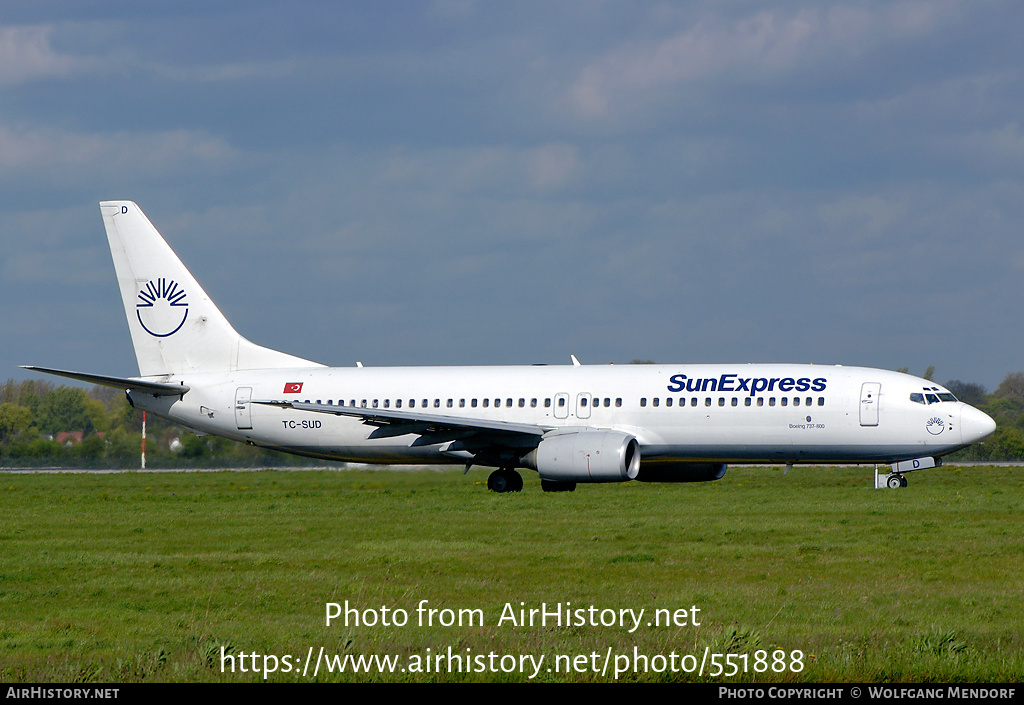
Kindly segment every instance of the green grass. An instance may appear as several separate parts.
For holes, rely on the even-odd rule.
[[[752,666],[755,650],[802,650],[804,669],[798,673],[750,673],[733,681],[1018,681],[1024,673],[1024,542],[1020,519],[1024,504],[1024,471],[1006,468],[942,468],[913,474],[905,491],[873,490],[871,468],[796,468],[785,477],[779,468],[732,468],[719,483],[580,486],[575,493],[543,493],[532,473],[520,495],[495,495],[485,490],[485,471],[401,472],[381,471],[72,475],[0,475],[0,681],[251,681],[252,674],[221,674],[219,651],[304,656],[309,652],[420,655],[441,652],[547,655],[599,652],[657,654],[749,653]],[[531,608],[563,601],[579,607],[646,610],[644,625],[633,634],[616,627],[497,626],[505,603]],[[348,601],[361,609],[404,608],[411,618],[406,627],[324,625],[325,603]],[[416,627],[416,607],[421,599],[436,609],[482,609],[484,627]],[[520,673],[324,675],[319,680],[526,680]],[[686,609],[699,606],[701,626],[648,628],[646,623],[654,608]],[[544,672],[538,680],[610,681],[610,674]],[[629,673],[620,680],[700,680],[696,674]],[[292,673],[272,675],[271,680],[304,680]]]

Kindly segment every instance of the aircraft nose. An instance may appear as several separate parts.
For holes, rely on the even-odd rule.
[[[995,421],[985,413],[971,406],[965,404],[962,408],[960,428],[962,435],[962,442],[968,444],[977,442],[993,433],[997,427]]]

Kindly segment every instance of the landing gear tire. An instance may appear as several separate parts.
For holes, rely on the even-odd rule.
[[[902,475],[898,474],[893,474],[889,476],[887,482],[887,486],[892,489],[902,488],[906,486],[906,479]]]
[[[547,480],[541,480],[542,490],[546,492],[573,492],[576,488],[576,482],[562,482]]]
[[[500,469],[491,473],[488,479],[487,485],[489,490],[497,493],[518,492],[522,490],[523,484],[522,478],[516,470],[504,469]]]

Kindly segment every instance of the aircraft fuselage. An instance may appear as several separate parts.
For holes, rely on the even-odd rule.
[[[896,372],[858,367],[770,364],[729,365],[620,365],[399,368],[313,368],[188,375],[189,392],[180,398],[131,393],[135,405],[201,431],[263,446],[329,459],[375,463],[463,463],[465,456],[449,449],[450,442],[415,446],[419,434],[373,438],[374,427],[357,418],[252,403],[269,400],[422,413],[462,419],[483,419],[548,427],[616,430],[636,436],[644,461],[663,460],[739,463],[889,462],[947,454],[990,433],[986,415],[961,402],[918,403],[910,395],[946,392],[932,382]]]

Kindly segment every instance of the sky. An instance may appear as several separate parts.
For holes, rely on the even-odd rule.
[[[121,198],[137,202],[239,332],[254,342],[329,365],[468,365],[630,361],[637,358],[666,363],[806,362],[897,368],[996,387],[1006,374],[1024,369],[1024,45],[1024,4],[1008,0],[857,2],[438,1],[434,2],[6,2],[0,11],[0,378],[34,377],[16,366],[30,364],[112,375],[138,374],[97,204]]]

